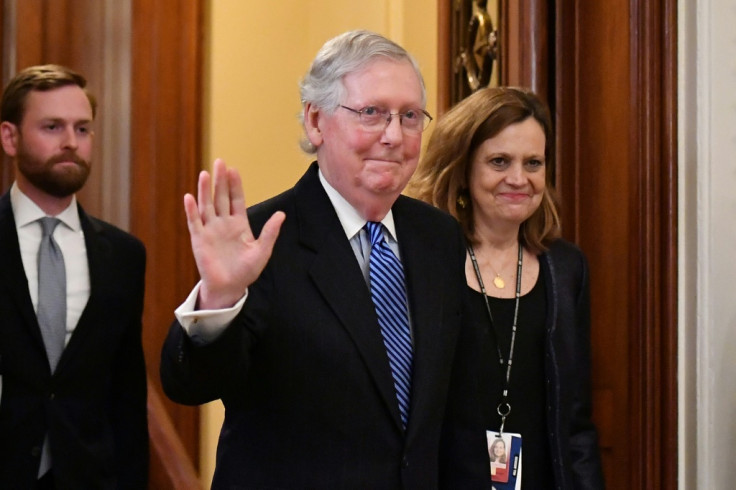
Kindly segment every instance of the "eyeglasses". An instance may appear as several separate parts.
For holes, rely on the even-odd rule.
[[[368,106],[358,110],[342,105],[338,106],[352,112],[358,114],[361,125],[367,130],[374,131],[384,131],[388,126],[394,116],[398,116],[401,127],[404,133],[417,134],[422,133],[429,125],[433,118],[428,112],[422,109],[410,109],[402,113],[392,113],[387,109],[374,106]]]

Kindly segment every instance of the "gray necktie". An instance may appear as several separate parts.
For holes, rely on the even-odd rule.
[[[46,217],[39,220],[43,234],[38,253],[38,297],[37,316],[43,337],[50,366],[52,372],[54,371],[65,345],[66,327],[66,276],[63,255],[57,243],[53,237],[53,233],[60,221],[56,218]]]

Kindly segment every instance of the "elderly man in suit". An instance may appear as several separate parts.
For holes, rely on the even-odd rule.
[[[218,447],[213,488],[346,489],[381,489],[490,488],[488,455],[472,392],[473,351],[463,326],[464,245],[456,221],[425,204],[399,195],[417,166],[422,133],[432,119],[425,109],[425,89],[415,61],[404,49],[378,34],[352,30],[325,43],[301,84],[306,149],[318,157],[292,189],[246,210],[238,173],[216,160],[212,177],[205,171],[200,176],[197,199],[187,194],[184,201],[194,254],[202,280],[179,310],[163,349],[161,369],[165,392],[175,401],[192,405],[222,398],[226,411]]]
[[[85,213],[74,197],[84,184],[90,171],[95,103],[82,76],[59,65],[43,65],[24,69],[9,82],[2,96],[0,134],[3,149],[15,165],[15,183],[0,200],[0,374],[3,380],[0,408],[0,489],[146,489],[148,469],[148,436],[146,406],[146,378],[141,338],[145,259],[144,247],[136,238]]]

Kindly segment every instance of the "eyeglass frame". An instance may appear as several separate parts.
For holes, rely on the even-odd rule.
[[[401,112],[395,113],[388,112],[385,125],[380,131],[385,131],[390,124],[393,117],[395,116],[399,116],[399,124],[403,132],[405,127],[403,124],[403,118],[406,114],[406,112],[402,113]],[[364,111],[370,108],[381,109],[376,106],[368,106],[364,107],[359,110],[341,104],[338,106],[359,115],[359,121],[362,121],[362,116]],[[422,126],[420,130],[415,133],[417,134],[421,134],[428,128],[429,124],[433,121],[433,117],[424,109],[418,108],[409,110],[419,110],[428,118],[428,122]],[[377,125],[375,131],[379,131],[378,126]]]

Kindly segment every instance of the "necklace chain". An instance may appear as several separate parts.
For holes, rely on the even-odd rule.
[[[522,247],[519,242],[518,249],[517,274],[515,298],[515,306],[508,360],[506,364],[506,373],[501,400],[497,407],[497,412],[501,417],[500,433],[502,433],[505,421],[511,410],[511,406],[508,402],[508,391],[517,327],[521,288],[522,268],[523,260]],[[497,344],[497,349],[500,365],[504,365],[504,361],[499,341],[500,337],[492,316],[487,294],[478,263],[472,245],[468,244],[467,250],[468,250],[485,304],[491,326],[496,336]]]
[[[498,289],[505,289],[506,284],[505,281],[501,275],[490,261],[491,260],[487,260],[487,263],[494,275],[494,277],[492,280],[493,285]],[[501,273],[505,268],[500,269]]]

